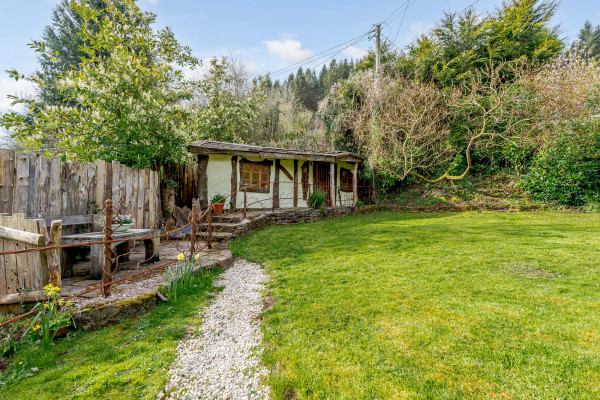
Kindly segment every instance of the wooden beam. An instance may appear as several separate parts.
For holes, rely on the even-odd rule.
[[[38,290],[36,291],[29,291],[22,293],[6,294],[0,296],[0,305],[17,304],[15,303],[28,302],[43,301],[47,299],[47,293],[43,290]]]
[[[4,149],[0,149],[0,213],[13,213],[13,196],[15,172],[15,152],[12,150]]]
[[[56,220],[61,220],[63,226],[68,226],[88,224],[93,224],[93,215],[89,214],[87,215],[81,215],[67,216],[59,217],[57,216],[44,218],[46,222],[46,226],[51,226],[52,222]]]
[[[273,200],[272,198],[273,204],[272,206],[274,210],[275,209],[279,208],[280,205],[279,200],[279,178],[280,164],[280,160],[276,159],[278,160],[275,160],[275,175],[273,185]]]
[[[284,166],[280,165],[279,167],[280,169],[286,176],[290,181],[293,181],[293,177],[292,176],[287,170]],[[297,163],[297,160],[293,160],[296,161]]]
[[[45,244],[46,240],[45,236],[36,233],[23,231],[21,230],[0,226],[0,237],[4,238],[18,241],[38,246],[41,246]]]
[[[293,207],[297,207],[298,205],[298,160],[294,160],[294,168],[293,183],[294,181],[293,190]]]
[[[353,188],[353,205],[357,205],[356,204],[358,200],[358,162],[354,163],[353,174],[353,182],[352,180]]]
[[[298,154],[281,152],[251,151],[238,150],[220,149],[213,149],[197,148],[190,146],[190,151],[192,154],[205,155],[213,154],[226,155],[234,155],[240,157],[258,158],[281,159],[327,162],[342,161],[354,162],[363,160],[359,158],[351,155],[336,156],[332,155],[318,155]]]
[[[231,187],[230,194],[231,192],[230,201],[230,210],[235,210],[237,207],[237,196],[236,192],[238,187],[237,176],[237,156],[232,156],[231,161]]]
[[[14,194],[14,203],[13,212],[18,213],[27,213],[29,188],[29,156],[20,154],[16,156],[16,176]]]
[[[209,159],[209,155],[198,155],[198,193],[198,201],[200,206],[202,210],[208,209],[208,186],[207,167]]]
[[[55,248],[56,249],[46,250],[49,278],[50,283],[55,286],[61,288],[61,249]],[[47,245],[56,246],[61,245],[62,221],[56,220],[52,221],[49,235],[50,239]]]
[[[335,178],[336,167],[336,163],[331,161],[330,166],[330,191],[331,203],[331,207],[335,207],[336,203],[335,188],[336,176]]]

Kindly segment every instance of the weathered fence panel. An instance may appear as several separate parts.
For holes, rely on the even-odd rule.
[[[43,218],[48,220],[57,217],[68,217],[88,215],[98,211],[107,198],[111,198],[121,214],[131,214],[135,220],[134,228],[155,228],[160,211],[160,173],[147,169],[131,168],[114,161],[109,163],[100,160],[96,163],[62,162],[58,159],[48,159],[38,154],[17,154],[12,150],[0,148],[0,213],[23,213],[29,218]]]
[[[45,299],[44,286],[50,282],[50,273],[48,267],[48,259],[45,251],[37,251],[17,254],[0,255],[0,313],[5,314],[19,313],[22,309],[19,303]],[[11,216],[5,215],[0,216],[0,251],[19,250],[45,246],[47,242],[46,220],[40,219],[25,219],[25,213],[16,213]],[[60,241],[60,231],[53,232],[54,240]],[[54,283],[60,285],[60,281]],[[59,265],[54,267],[59,269]]]
[[[188,206],[190,209],[192,206],[193,199],[198,197],[198,172],[196,163],[192,163],[188,165],[178,164],[163,164],[163,179],[168,179],[176,182],[178,186],[175,192],[175,204],[180,207]]]

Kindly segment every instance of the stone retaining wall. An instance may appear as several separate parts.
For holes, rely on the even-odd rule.
[[[73,313],[73,318],[77,328],[85,330],[90,330],[102,328],[119,322],[128,319],[134,318],[154,309],[158,303],[158,298],[155,289],[151,289],[148,293],[133,298],[110,302],[103,302],[89,305]],[[218,268],[229,268],[233,263],[233,257],[229,251],[222,251],[226,254],[222,259],[216,260],[201,264],[197,271],[201,271]]]
[[[233,238],[242,237],[271,225],[282,225],[312,222],[348,215],[352,215],[356,213],[357,208],[348,206],[347,207],[325,208],[315,210],[309,208],[305,209],[279,210],[262,214],[250,220],[240,223],[238,228],[233,233]]]

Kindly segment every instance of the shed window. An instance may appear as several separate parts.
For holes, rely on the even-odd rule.
[[[270,190],[270,163],[265,163],[244,161],[242,165],[241,178],[241,186],[251,192],[263,192],[268,193]]]
[[[340,173],[340,190],[346,192],[352,192],[353,190],[353,172],[347,169],[343,168],[341,168]]]

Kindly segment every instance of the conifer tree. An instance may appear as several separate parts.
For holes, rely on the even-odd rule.
[[[57,87],[57,82],[60,78],[71,70],[78,69],[82,58],[87,56],[81,49],[84,45],[84,40],[80,32],[83,22],[81,16],[70,6],[73,0],[61,0],[52,11],[51,23],[45,27],[41,41],[45,45],[46,53],[54,55],[54,60],[43,55],[38,57],[40,68],[38,74],[45,83],[38,93],[38,102],[44,105],[59,105],[67,103],[72,106],[76,104],[73,100],[68,100]],[[99,12],[99,20],[103,19],[107,4],[107,0],[82,0],[92,9]],[[123,5],[119,2],[114,3],[120,11],[124,11]],[[98,29],[93,25],[92,29]]]
[[[578,40],[573,44],[573,48],[582,50],[584,57],[595,58],[600,56],[600,24],[594,27],[590,21],[586,21],[583,28],[579,31]]]

